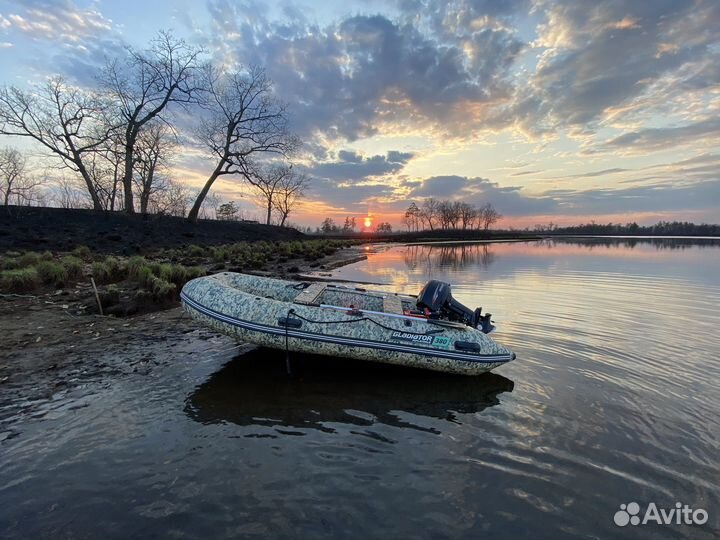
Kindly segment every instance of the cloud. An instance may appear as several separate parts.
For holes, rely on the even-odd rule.
[[[710,140],[709,137],[716,139],[720,136],[720,119],[715,117],[687,125],[675,127],[648,128],[637,131],[629,132],[611,139],[601,145],[602,149],[608,150],[625,149],[641,150],[645,152],[659,150],[700,140]]]
[[[492,203],[503,215],[516,217],[538,215],[594,215],[662,211],[678,212],[683,211],[708,210],[718,213],[714,201],[720,200],[720,173],[716,170],[714,179],[684,183],[666,179],[647,185],[622,188],[612,187],[584,190],[571,188],[551,190],[538,195],[527,195],[522,188],[515,186],[502,186],[487,179],[478,177],[473,178],[453,175],[429,177],[420,181],[406,184],[410,191],[406,198],[421,203],[424,198],[433,197],[442,199],[461,200],[475,204]]]
[[[210,5],[217,37],[212,44],[221,54],[246,63],[257,63],[266,67],[280,94],[292,104],[296,129],[303,134],[322,133],[331,138],[355,139],[375,135],[381,128],[403,130],[419,126],[451,133],[460,121],[481,121],[487,106],[509,97],[508,70],[523,45],[511,32],[500,29],[475,31],[463,45],[432,39],[410,22],[394,21],[383,15],[354,15],[325,26],[312,25],[303,20],[269,21],[261,10],[215,0]]]
[[[548,193],[563,207],[564,213],[576,215],[591,214],[632,213],[666,211],[675,211],[712,210],[718,219],[717,206],[712,202],[720,200],[720,177],[716,180],[682,185],[666,182],[643,186],[619,189],[604,188],[580,191],[568,190]]]
[[[385,155],[376,155],[367,157],[352,151],[342,150],[337,153],[337,160],[320,162],[304,167],[304,171],[313,176],[336,181],[357,182],[370,178],[399,172],[413,156],[413,154],[396,151],[390,151]]]
[[[592,178],[609,175],[614,175],[626,172],[635,170],[631,169],[616,167],[593,171],[583,173],[559,176],[552,177],[551,179],[567,179],[588,178]]]
[[[90,8],[80,8],[70,0],[25,0],[18,5],[20,12],[12,12],[0,20],[0,26],[7,28],[14,28],[35,39],[39,39],[69,43],[78,43],[86,38],[112,29],[114,24],[97,10]]]
[[[290,3],[274,10],[262,2],[211,0],[208,5],[212,31],[195,33],[221,63],[238,62],[265,66],[282,98],[291,103],[292,127],[307,140],[320,136],[326,141],[355,140],[375,135],[419,132],[436,137],[442,135],[470,139],[512,127],[531,137],[571,129],[593,141],[594,152],[602,150],[593,129],[612,114],[626,122],[633,115],[642,115],[651,107],[679,107],[669,96],[679,99],[683,92],[703,92],[720,83],[720,60],[716,62],[720,4],[708,0],[661,2],[588,1],[558,0],[448,1],[402,0],[394,11],[398,15],[344,15],[332,22],[317,23],[309,13]],[[18,20],[0,19],[0,25],[13,25],[36,38],[62,41],[66,49],[54,56],[53,63],[82,82],[90,80],[93,68],[120,49],[122,42],[113,33],[114,23],[95,7],[79,7],[71,0],[33,0],[21,3],[9,14]],[[540,23],[536,29],[537,36],[528,44],[527,12],[531,9]],[[647,122],[634,122],[633,132]],[[535,66],[531,54],[538,53]]]
[[[520,169],[531,165],[531,162],[521,161],[510,161],[501,167],[497,167],[491,170],[509,170]]]
[[[396,188],[386,183],[349,184],[339,187],[336,182],[323,178],[313,178],[311,182],[312,194],[320,199],[324,203],[331,206],[339,212],[360,213],[366,213],[369,203],[385,200],[392,200],[396,193]]]
[[[611,168],[583,173],[581,174],[571,175],[572,178],[589,178],[602,176],[615,174],[627,171],[630,169],[615,167]]]
[[[513,173],[509,176],[515,177],[517,177],[535,174],[543,172],[542,170],[527,170],[529,171],[525,171]]]
[[[525,195],[522,187],[514,186],[502,186],[485,178],[448,175],[428,177],[418,182],[405,184],[411,189],[407,197],[410,201],[414,198],[421,199],[431,197],[444,199],[461,200],[475,204],[491,203],[502,213],[508,215],[527,215],[540,214],[560,210],[557,202],[551,197],[541,195],[533,197]]]
[[[635,170],[644,175],[647,171],[651,175],[620,181],[619,184],[638,183],[646,183],[650,181],[662,181],[667,185],[698,185],[706,181],[714,181],[720,179],[720,155],[705,153],[675,162],[655,164]]]
[[[717,83],[717,78],[682,72],[682,68],[710,54],[719,36],[711,29],[720,27],[720,4],[711,1],[631,2],[616,0],[591,1],[557,0],[552,2],[540,1],[537,6],[545,13],[545,20],[538,28],[538,37],[533,44],[542,52],[528,88],[518,92],[515,102],[505,118],[514,118],[529,132],[542,133],[543,127],[584,126],[600,121],[609,110],[642,98],[645,107],[662,105],[667,102],[667,88],[655,88],[653,84],[668,76],[680,78],[672,85],[673,92],[680,88],[685,80],[696,88],[705,88]],[[655,90],[661,91],[659,95],[648,95]]]
[[[412,188],[409,194],[409,198],[418,197],[436,197],[455,198],[463,194],[467,194],[468,189],[472,183],[472,179],[463,176],[451,175],[435,176],[427,178],[419,182],[411,184]],[[486,179],[476,178],[477,182],[489,182]]]
[[[42,77],[50,74],[61,74],[78,84],[91,86],[95,84],[98,67],[105,63],[106,58],[121,57],[125,45],[115,23],[93,7],[81,7],[71,0],[25,0],[10,4],[5,16],[0,15],[0,28],[4,28],[6,32],[14,31],[18,38],[26,38],[23,42],[19,42],[15,49],[22,52],[23,63]]]

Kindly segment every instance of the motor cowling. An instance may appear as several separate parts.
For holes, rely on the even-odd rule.
[[[431,312],[439,312],[443,306],[447,303],[448,299],[452,299],[451,292],[451,284],[437,280],[428,281],[418,295],[416,304],[419,309],[427,309]]]
[[[429,312],[429,317],[439,319],[461,322],[474,328],[481,324],[481,330],[486,333],[491,330],[490,314],[482,315],[482,308],[477,308],[473,311],[456,300],[451,296],[451,284],[437,280],[427,282],[417,297],[416,304],[419,310]]]

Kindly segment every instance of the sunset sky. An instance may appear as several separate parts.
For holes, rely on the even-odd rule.
[[[359,217],[369,214],[398,226],[407,204],[432,196],[481,203],[490,202],[505,216],[500,226],[602,221],[650,223],[663,218],[720,223],[720,1],[519,0],[432,2],[420,0],[322,2],[253,2],[169,0],[148,1],[0,0],[0,83],[24,87],[57,73],[80,85],[93,85],[97,67],[128,45],[143,49],[160,29],[167,29],[204,49],[218,62],[264,65],[282,99],[290,104],[292,127],[306,143],[296,165],[312,177],[309,199],[290,221],[315,226],[327,215],[341,222],[346,215]],[[200,149],[188,145],[180,149],[173,176],[197,189],[213,168]],[[222,199],[241,201],[250,214],[255,212],[239,180],[225,179],[215,185]]]

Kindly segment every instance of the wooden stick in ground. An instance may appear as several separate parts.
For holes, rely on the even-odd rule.
[[[101,316],[104,316],[103,310],[100,299],[98,291],[96,285],[94,281],[94,278],[91,277],[91,283],[94,290],[95,295],[99,310]]]

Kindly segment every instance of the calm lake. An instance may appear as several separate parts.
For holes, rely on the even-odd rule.
[[[480,377],[469,378],[333,359],[295,357],[296,379],[286,377],[283,354],[262,350],[239,356],[232,347],[221,349],[203,341],[147,374],[128,374],[113,380],[93,380],[32,403],[3,397],[0,425],[0,537],[295,538],[718,538],[720,529],[720,244],[711,242],[585,240],[456,245],[373,246],[366,260],[334,271],[335,278],[380,283],[394,289],[415,292],[430,278],[452,282],[454,296],[464,304],[491,312],[498,329],[492,337],[518,354],[518,360]],[[708,512],[705,525],[615,525],[613,515],[629,502],[638,502],[642,516],[649,503],[672,510],[678,502]]]

